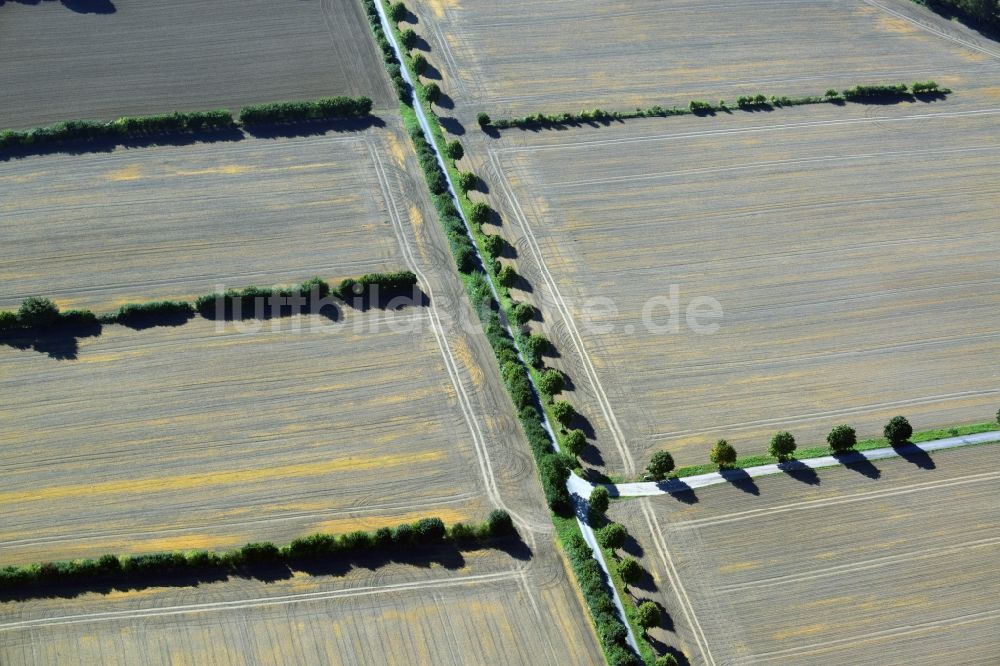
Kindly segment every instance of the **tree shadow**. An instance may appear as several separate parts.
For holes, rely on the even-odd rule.
[[[463,136],[466,132],[463,125],[455,118],[450,116],[438,116],[438,122],[447,133],[456,136]]]
[[[68,324],[46,329],[21,329],[14,331],[0,332],[0,345],[20,350],[32,350],[58,360],[74,360],[78,358],[79,347],[78,340],[85,337],[95,337],[100,335],[102,331],[102,324],[98,322],[79,324]]]
[[[434,103],[438,107],[443,109],[452,110],[455,108],[454,100],[446,93],[442,92],[439,97]]]
[[[117,11],[115,5],[109,0],[61,0],[61,4],[66,8],[76,13],[87,14],[111,14]],[[0,0],[0,7],[7,3],[33,6],[42,4],[42,0]]]
[[[338,133],[359,132],[373,127],[378,128],[386,127],[384,120],[378,116],[373,115],[360,118],[343,118],[282,124],[266,124],[247,126],[245,130],[247,134],[259,139],[288,138],[317,136],[332,132]]]
[[[797,460],[788,460],[790,461],[781,462],[777,465],[785,474],[798,481],[811,485],[819,485],[821,481],[814,469]]]
[[[833,453],[834,458],[847,468],[857,472],[870,479],[876,480],[880,478],[881,474],[880,470],[876,467],[864,456],[860,452]]]
[[[430,53],[432,49],[429,43],[421,35],[417,35],[412,48],[414,50],[418,50],[426,53]]]
[[[578,429],[582,430],[588,439],[595,439],[595,431],[592,424],[586,417],[578,412],[574,414],[573,418],[566,427],[568,429]]]
[[[936,465],[927,452],[909,442],[907,442],[901,445],[893,447],[896,452],[904,459],[922,469],[929,470],[935,469]]]
[[[174,312],[170,313],[137,313],[124,317],[117,317],[115,322],[128,328],[138,331],[156,327],[175,327],[184,325],[194,316],[193,312]]]
[[[442,75],[439,69],[432,64],[428,63],[423,71],[420,75],[422,77],[430,80],[441,81],[442,79]]]
[[[634,537],[629,533],[621,550],[627,554],[635,558],[641,558],[644,552],[642,547]]]
[[[484,134],[485,134],[491,138],[498,139],[500,138],[500,133],[499,129],[491,125],[484,127],[480,126]]]
[[[664,492],[669,494],[685,504],[693,504],[699,501],[694,491],[694,489],[681,479],[676,478],[672,478],[656,483],[657,488]]]
[[[307,303],[300,307],[294,308],[290,305],[272,306],[269,298],[261,297],[232,298],[220,297],[205,305],[199,310],[199,314],[206,319],[213,321],[242,321],[253,320],[266,321],[276,318],[291,316],[295,314],[316,314],[334,322],[339,321],[341,317],[341,309],[337,304],[328,301],[323,303]]]
[[[354,297],[344,303],[354,309],[363,312],[367,312],[371,310],[400,311],[412,307],[427,307],[430,303],[430,299],[418,285],[411,288],[389,289],[380,289],[375,292],[367,292]]]
[[[0,150],[0,161],[7,161],[24,157],[57,154],[79,155],[93,153],[109,153],[120,147],[128,149],[162,146],[184,146],[201,143],[236,142],[244,139],[245,135],[239,128],[233,128],[208,132],[168,134],[142,137],[128,137],[73,140],[62,142],[44,143]]]
[[[752,495],[759,496],[760,492],[759,488],[748,473],[744,470],[740,469],[723,469],[718,472],[724,479],[734,487],[747,493]]]

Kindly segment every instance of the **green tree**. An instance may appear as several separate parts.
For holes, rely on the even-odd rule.
[[[36,297],[31,297],[24,300],[20,306],[17,316],[19,321],[22,326],[31,327],[44,327],[53,324],[59,317],[59,308],[50,300],[46,298]]]
[[[525,345],[526,350],[531,357],[531,361],[536,365],[541,362],[542,356],[550,349],[551,344],[545,336],[538,334],[533,334],[527,338]],[[1000,412],[998,412],[998,420],[1000,420]]]
[[[454,160],[460,160],[464,155],[464,149],[461,143],[457,139],[451,141],[446,144],[446,154]]]
[[[412,49],[415,45],[417,40],[417,35],[414,30],[407,28],[400,33],[402,43],[406,50]]]
[[[780,461],[784,461],[788,460],[796,449],[796,443],[793,435],[786,431],[780,431],[773,436],[770,442],[769,449],[769,453]]]
[[[653,455],[646,469],[648,474],[654,481],[663,481],[671,471],[675,468],[675,464],[671,454],[666,451],[656,451]]]
[[[581,429],[572,429],[566,433],[561,442],[560,448],[573,456],[579,456],[583,451],[587,443],[586,435]]]
[[[642,628],[647,630],[659,624],[661,615],[659,607],[653,601],[645,601],[637,607],[636,616],[636,621]]]
[[[657,657],[654,663],[654,666],[678,666],[678,661],[676,657],[672,654],[665,654]]]
[[[831,430],[827,436],[827,441],[830,448],[834,453],[842,453],[853,449],[857,443],[855,430],[848,425],[838,425]]]
[[[487,113],[481,112],[477,116],[477,121],[480,127],[484,129],[492,124],[490,116]]]
[[[503,253],[506,244],[503,238],[497,234],[484,235],[483,241],[486,252],[493,258],[499,258]]]
[[[423,75],[428,66],[428,62],[426,58],[423,54],[419,53],[413,56],[411,64],[413,71],[418,75]]]
[[[627,533],[624,527],[617,523],[610,523],[596,533],[599,545],[604,548],[612,550],[616,550],[624,546],[627,537]]]
[[[641,580],[644,573],[643,569],[636,560],[631,557],[625,557],[617,564],[617,570],[619,575],[626,586],[634,586]]]
[[[720,469],[726,469],[730,467],[736,462],[737,456],[736,450],[724,439],[720,439],[713,447],[710,454],[710,458],[711,462],[719,466]]]
[[[517,282],[518,275],[514,268],[509,265],[503,265],[498,272],[497,277],[498,282],[503,286],[507,287],[511,287]]]
[[[999,425],[1000,423],[1000,409],[999,408],[996,415],[996,419],[998,423]]]
[[[493,211],[485,202],[476,202],[472,204],[470,217],[470,221],[477,225],[481,225],[490,221],[490,218]]]
[[[460,188],[463,192],[467,192],[476,189],[478,182],[478,178],[473,172],[463,171],[458,174],[458,183]]]
[[[423,96],[425,100],[432,104],[435,104],[440,101],[441,95],[441,90],[438,84],[432,82],[423,87]]]
[[[557,420],[564,426],[568,426],[575,416],[576,412],[572,405],[568,402],[564,401],[557,401],[553,403],[552,411]]]
[[[588,506],[591,511],[597,514],[603,514],[607,511],[609,504],[609,494],[607,489],[603,486],[596,486],[588,499]]]
[[[405,19],[408,13],[407,8],[404,3],[400,1],[392,4],[389,9],[389,18],[393,21],[397,23]]]
[[[500,536],[514,533],[515,531],[512,519],[507,511],[499,509],[494,509],[488,516],[485,524],[487,533],[491,536]]]
[[[561,392],[565,386],[565,377],[558,369],[550,369],[542,373],[539,379],[539,388],[542,393],[551,397]]]
[[[884,436],[892,446],[897,446],[906,443],[913,434],[913,428],[905,417],[900,415],[892,417],[885,425],[883,431]]]

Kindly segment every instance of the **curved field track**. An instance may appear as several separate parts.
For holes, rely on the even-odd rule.
[[[694,664],[806,664],[852,663],[907,664],[922,660],[985,665],[1000,651],[996,628],[1000,612],[1000,519],[999,472],[984,471],[981,460],[991,449],[973,447],[907,460],[891,459],[854,467],[819,470],[816,476],[798,472],[700,489],[683,500],[666,497],[614,503],[611,518],[624,524],[639,546],[631,547],[654,579],[638,587],[637,596],[661,602],[675,623],[673,631],[655,628],[653,638],[682,646]]]
[[[236,110],[246,104],[337,95],[368,95],[379,109],[395,108],[395,100],[360,3],[355,0],[221,0],[202,2],[195,0],[95,0],[80,1],[34,0],[27,2],[0,2],[0,56],[5,64],[0,74],[0,89],[9,92],[0,101],[0,129],[20,129],[74,119],[110,120],[121,115],[143,115],[214,108]]]

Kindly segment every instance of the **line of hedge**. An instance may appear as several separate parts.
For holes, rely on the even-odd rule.
[[[384,32],[376,4],[376,0],[362,0],[370,26],[374,34],[376,43],[382,54],[384,63],[399,100],[405,103],[410,99],[411,92],[410,87],[403,78],[401,72],[401,66],[391,45]],[[405,6],[399,3],[405,13]]]
[[[342,96],[328,97],[307,101],[291,101],[249,105],[242,108],[239,115],[240,123],[247,126],[264,123],[283,123],[333,119],[338,118],[363,117],[369,115],[373,104],[371,99],[363,96],[354,98]]]
[[[71,120],[48,126],[19,131],[11,130],[0,131],[0,150],[14,150],[71,141],[123,140],[165,135],[177,135],[216,132],[235,129],[238,125],[229,110],[209,110],[142,116],[124,116],[107,123],[87,120]],[[244,106],[239,113],[239,123],[247,126],[262,123],[283,123],[369,116],[373,102],[367,97],[346,97],[340,96],[307,101],[281,102]]]
[[[342,281],[335,292],[340,298],[346,301],[350,298],[371,296],[376,287],[387,292],[396,292],[414,287],[417,283],[417,276],[412,271],[402,271],[391,273],[376,273],[366,274],[356,279],[348,278]]]
[[[504,510],[494,510],[483,523],[472,525],[457,523],[448,528],[439,517],[426,518],[392,528],[383,528],[373,531],[355,531],[341,535],[315,534],[296,539],[281,548],[270,542],[249,543],[238,549],[222,552],[207,551],[171,552],[125,556],[107,554],[94,559],[36,563],[22,566],[8,566],[0,570],[0,591],[20,592],[37,585],[76,585],[99,581],[141,581],[152,578],[187,573],[239,573],[246,567],[274,565],[285,565],[293,569],[297,563],[345,555],[388,554],[407,548],[448,544],[461,548],[478,547],[492,539],[514,535],[516,531],[510,516]]]
[[[545,114],[538,113],[516,118],[492,120],[487,114],[480,114],[480,124],[484,130],[489,129],[556,127],[573,124],[651,117],[663,117],[683,115],[708,115],[720,112],[729,112],[736,108],[744,111],[763,110],[793,106],[827,103],[841,104],[845,101],[857,101],[900,100],[923,96],[943,97],[951,93],[951,89],[940,87],[935,81],[915,82],[911,88],[904,84],[874,85],[858,85],[839,92],[830,88],[823,96],[806,96],[794,98],[783,96],[747,95],[738,97],[735,107],[728,104],[723,100],[716,104],[700,100],[692,100],[687,107],[676,107],[666,108],[659,105],[633,111],[608,111],[600,109],[586,110],[576,113]]]

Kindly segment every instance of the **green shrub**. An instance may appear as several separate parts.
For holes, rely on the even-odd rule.
[[[502,286],[511,287],[517,282],[518,275],[515,269],[511,265],[506,265],[501,267],[497,274],[497,280]]]
[[[240,110],[239,119],[245,126],[265,123],[284,123],[366,116],[370,114],[372,107],[372,99],[365,97],[350,98],[341,96],[324,98],[311,101],[280,102],[245,106]]]
[[[588,501],[588,506],[591,511],[597,514],[604,514],[607,510],[609,506],[609,493],[606,487],[602,486],[597,486],[592,491]]]
[[[637,607],[636,616],[636,622],[645,629],[651,628],[659,624],[661,615],[659,607],[653,601],[645,601]]]
[[[414,525],[414,536],[416,543],[423,544],[428,544],[440,542],[445,538],[447,532],[443,522],[439,517],[419,519]]]
[[[481,225],[490,221],[493,211],[486,203],[480,202],[476,202],[472,204],[471,210],[470,221],[477,225]]]
[[[583,451],[587,444],[586,434],[580,429],[572,429],[567,432],[562,439],[561,444],[561,449],[573,456],[579,456]]]
[[[487,113],[481,112],[477,114],[477,121],[480,127],[484,129],[492,124],[491,118]]]
[[[538,334],[533,334],[526,339],[525,350],[529,357],[528,361],[535,365],[540,363],[544,354],[550,350],[551,344],[545,336]]]
[[[496,537],[509,535],[515,533],[515,528],[511,517],[507,511],[500,509],[494,509],[488,516],[485,522],[484,529],[485,536],[490,537]]]
[[[460,160],[464,155],[464,148],[458,139],[447,142],[445,150],[447,156],[454,160]]]
[[[850,100],[887,99],[902,98],[908,96],[908,87],[904,84],[890,84],[886,85],[881,84],[877,85],[858,85],[843,91],[843,98]]]
[[[558,514],[566,514],[572,511],[572,501],[566,488],[566,482],[570,473],[562,457],[556,454],[548,453],[538,458],[538,465],[544,493],[549,507]]]
[[[666,451],[656,451],[653,455],[646,469],[648,474],[653,481],[661,481],[666,479],[667,475],[674,469],[675,464],[671,454]]]
[[[366,274],[358,278],[349,278],[342,281],[335,291],[336,295],[345,301],[354,296],[370,297],[376,287],[389,292],[410,289],[417,285],[417,277],[412,271],[400,271],[392,273],[376,273]]]
[[[404,20],[407,16],[408,12],[407,8],[404,3],[401,1],[390,4],[388,15],[392,21],[397,23]]]
[[[689,106],[691,112],[697,115],[700,115],[712,113],[714,110],[711,104],[707,102],[696,100],[691,100]]]
[[[561,392],[565,387],[565,377],[558,369],[549,369],[542,373],[538,381],[539,390],[545,395],[551,397]]]
[[[596,533],[599,544],[604,548],[611,550],[616,550],[622,548],[626,541],[628,535],[625,529],[621,524],[615,523],[610,523]]]
[[[665,654],[657,657],[655,661],[654,666],[678,666],[678,661],[676,657],[672,654]]]
[[[521,302],[514,307],[512,311],[512,317],[516,324],[523,325],[532,320],[537,315],[537,309],[529,303]]]
[[[0,331],[8,331],[19,327],[20,322],[17,313],[9,311],[0,311]]]
[[[937,83],[933,81],[928,81],[924,82],[914,82],[911,87],[913,94],[932,93],[939,92],[939,87]]]
[[[769,445],[769,454],[775,457],[780,461],[785,461],[793,454],[796,449],[796,443],[794,438],[788,431],[782,431],[775,434],[772,438]]]
[[[737,458],[736,450],[724,439],[719,439],[710,452],[710,458],[711,462],[717,465],[721,469],[726,469],[732,466],[735,462]]]
[[[630,586],[638,584],[642,578],[644,573],[643,569],[635,559],[631,557],[625,557],[617,564],[617,571],[622,580],[626,585]]]
[[[249,543],[243,546],[240,550],[240,555],[243,563],[249,565],[254,565],[271,564],[279,562],[281,558],[280,551],[273,543],[267,542],[260,543]],[[191,560],[189,557],[188,561],[190,564]]]
[[[506,241],[498,234],[490,234],[483,237],[483,241],[484,249],[491,258],[496,259],[503,255],[506,245]]]
[[[473,172],[463,171],[458,173],[458,182],[459,188],[464,192],[468,192],[477,188],[478,182],[478,178]]]
[[[892,446],[898,446],[907,442],[913,433],[913,428],[904,416],[894,416],[885,424],[883,432],[884,436]]]
[[[195,311],[191,304],[185,302],[169,301],[162,301],[139,304],[126,304],[121,306],[113,318],[114,322],[126,325],[139,322],[156,317],[168,317],[189,318],[193,316]]]
[[[570,403],[565,401],[555,401],[552,406],[552,413],[562,426],[568,426],[572,421],[576,415],[576,411]]]
[[[50,299],[39,297],[30,297],[21,302],[17,315],[18,321],[21,326],[32,328],[45,328],[55,323],[60,317],[59,308]]]
[[[827,437],[827,441],[830,448],[834,453],[840,453],[852,450],[857,445],[856,434],[854,429],[848,425],[838,425],[831,430]]]
[[[515,405],[518,409],[534,405],[534,394],[529,380],[523,369],[517,365],[517,373],[511,377],[507,384],[508,390]]]
[[[414,30],[408,28],[400,32],[401,42],[406,51],[412,49],[416,44],[418,37]]]
[[[424,55],[420,53],[414,55],[411,61],[411,66],[414,72],[418,75],[423,75],[427,69],[428,65],[428,61]]]

